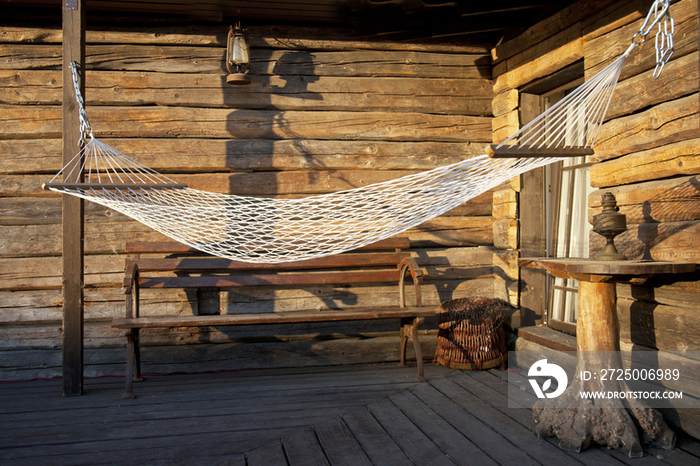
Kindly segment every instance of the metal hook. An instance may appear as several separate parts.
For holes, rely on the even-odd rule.
[[[639,31],[635,33],[632,39],[632,43],[624,55],[628,56],[633,49],[645,42],[647,36],[653,27],[658,25],[658,30],[655,38],[656,64],[653,74],[654,78],[658,78],[665,65],[673,55],[674,51],[673,35],[675,31],[675,27],[673,19],[670,15],[670,0],[656,0],[651,7]]]
[[[654,26],[659,23],[662,18],[663,17],[668,14],[668,11],[670,7],[670,3],[669,0],[656,0],[650,9],[644,22],[640,28],[639,33],[640,34],[646,37]],[[659,11],[660,4],[663,4],[663,7]]]

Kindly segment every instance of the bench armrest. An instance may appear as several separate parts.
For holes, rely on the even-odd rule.
[[[139,277],[139,269],[137,263],[134,261],[129,261],[126,265],[123,290],[125,295],[126,318],[139,317],[138,301],[139,297],[138,283]]]
[[[399,278],[399,303],[402,308],[406,307],[405,304],[405,278],[408,274],[412,277],[415,291],[416,305],[418,307],[422,306],[421,287],[425,273],[423,269],[419,267],[414,258],[405,258],[397,265],[400,271]]]

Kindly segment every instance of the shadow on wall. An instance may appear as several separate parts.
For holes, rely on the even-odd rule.
[[[227,131],[230,135],[227,148],[228,167],[237,170],[229,175],[229,193],[246,196],[267,197],[294,195],[304,185],[313,186],[317,181],[322,165],[306,146],[304,126],[296,117],[292,123],[287,117],[289,111],[322,109],[323,94],[309,90],[309,85],[321,79],[315,74],[314,55],[306,50],[289,50],[281,52],[270,48],[256,48],[251,51],[251,85],[236,86],[228,85],[222,75],[225,105],[232,110],[227,121]],[[359,297],[349,289],[334,287],[315,287],[302,290],[279,289],[263,290],[252,288],[232,289],[222,294],[221,312],[231,313],[264,312],[275,312],[279,307],[294,306],[289,304],[278,305],[277,300],[300,299],[313,307],[338,308],[356,305]],[[241,215],[232,215],[235,220],[229,222],[231,234],[237,236],[252,223],[259,229],[261,219],[267,226],[261,235],[275,237],[274,212],[269,210],[264,213],[252,214],[248,211]],[[306,169],[302,177],[284,177],[300,167]],[[247,241],[266,239],[251,234]],[[231,205],[232,212],[244,208],[239,205]],[[255,215],[265,216],[258,220]]]

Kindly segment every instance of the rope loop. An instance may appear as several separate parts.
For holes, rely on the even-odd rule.
[[[93,131],[88,119],[82,94],[80,90],[78,65],[76,61],[71,61],[69,66],[70,66],[72,73],[72,77],[76,99],[79,109],[79,127],[80,135],[79,146],[84,146],[86,143],[87,136],[89,136],[91,140],[94,139]]]

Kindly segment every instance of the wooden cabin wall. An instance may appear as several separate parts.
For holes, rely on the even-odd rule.
[[[191,187],[210,191],[259,196],[298,196],[325,193],[391,179],[479,155],[491,137],[491,71],[488,50],[478,47],[392,45],[349,40],[342,31],[258,27],[248,30],[252,54],[251,85],[234,87],[225,83],[225,44],[228,27],[174,27],[155,30],[91,29],[87,33],[86,109],[98,139]],[[0,203],[0,380],[60,375],[61,309],[61,198],[40,188],[61,168],[61,29],[21,28],[7,25],[0,36]],[[143,352],[145,371],[195,370],[379,361],[398,357],[398,325],[394,322],[362,322],[355,324],[327,324],[245,329],[146,331],[142,341],[153,348]],[[85,228],[85,321],[86,375],[123,374],[125,338],[109,324],[124,312],[122,285],[125,241],[164,240],[160,234],[102,206],[86,203]],[[408,232],[417,261],[432,275],[423,288],[426,304],[472,295],[493,296],[491,192]],[[346,307],[396,302],[396,288],[388,286],[319,287],[313,290],[247,289],[221,293],[220,312],[263,312],[331,306]],[[200,313],[196,293],[182,290],[149,290],[142,296],[144,315]]]
[[[615,238],[618,251],[632,259],[659,260],[700,263],[700,148],[698,26],[698,0],[679,0],[671,4],[671,13],[675,21],[675,53],[657,80],[652,75],[655,64],[654,29],[643,46],[634,51],[625,64],[592,157],[591,184],[596,190],[588,197],[589,223],[600,210],[602,194],[609,191],[615,195],[621,212],[627,216],[628,231]],[[635,1],[610,2],[582,0],[515,39],[493,49],[495,87],[494,112],[494,140],[499,142],[519,128],[525,109],[518,90],[571,63],[583,60],[586,78],[590,77],[626,50],[634,33],[639,30],[651,2]],[[657,277],[642,285],[619,284],[617,308],[623,350],[655,350],[686,352],[689,358],[697,359],[700,349],[700,276],[696,273],[672,278]],[[700,439],[700,417],[692,410],[680,409],[666,414],[672,424]],[[698,361],[682,358],[674,363],[695,374],[700,370]],[[591,256],[601,250],[606,240],[592,233],[590,243]],[[517,248],[501,250],[500,256],[517,255]],[[513,199],[510,191],[496,193],[498,198]],[[496,245],[507,243],[494,237]]]

